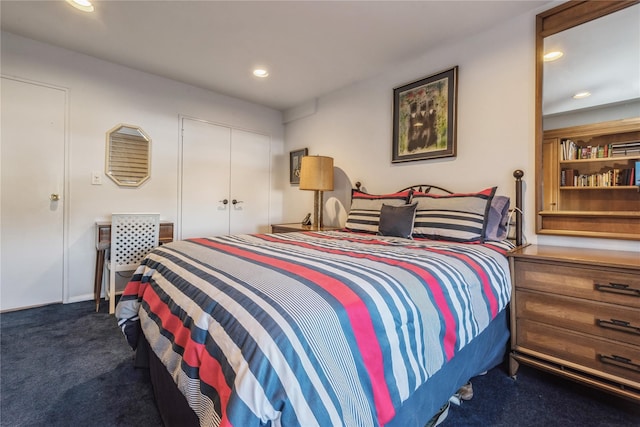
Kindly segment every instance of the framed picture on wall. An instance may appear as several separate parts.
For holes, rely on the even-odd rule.
[[[300,172],[301,162],[301,158],[308,155],[308,148],[292,151],[290,153],[290,184],[300,184]]]
[[[458,66],[393,89],[393,131],[392,162],[402,162],[456,156],[457,86],[457,76]]]

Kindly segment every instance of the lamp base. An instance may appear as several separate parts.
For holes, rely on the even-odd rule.
[[[320,230],[323,226],[323,191],[315,190],[314,193],[314,201],[313,222],[312,227],[316,230]]]

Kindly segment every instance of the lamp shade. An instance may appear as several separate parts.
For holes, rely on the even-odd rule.
[[[305,156],[301,158],[300,178],[299,189],[304,190],[332,191],[334,187],[333,158],[322,156]]]

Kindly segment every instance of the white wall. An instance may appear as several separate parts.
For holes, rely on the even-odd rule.
[[[336,172],[336,191],[324,194],[327,205],[326,223],[343,225],[349,205],[349,190],[356,181],[362,181],[368,191],[375,193],[389,192],[415,183],[430,183],[458,191],[474,191],[498,184],[498,194],[515,195],[512,173],[515,169],[525,170],[525,235],[531,243],[640,250],[639,242],[545,236],[535,236],[534,129],[535,88],[534,83],[535,11],[521,16],[473,37],[446,45],[381,72],[378,76],[357,83],[318,99],[316,113],[285,124],[286,151],[309,147],[309,153],[334,157]],[[392,116],[392,89],[447,69],[459,65],[457,158],[391,164]],[[294,186],[289,186],[285,193],[285,220],[297,221],[312,208],[312,196]]]
[[[512,172],[517,169],[525,170],[525,234],[530,242],[537,243],[640,251],[640,242],[535,235],[534,170],[534,57],[535,13],[528,13],[469,39],[450,43],[380,72],[377,76],[336,91],[317,100],[314,114],[289,122],[283,131],[280,112],[6,33],[2,33],[2,74],[69,88],[69,193],[66,198],[68,213],[66,254],[69,268],[65,301],[74,301],[91,298],[95,260],[94,223],[115,211],[159,211],[164,219],[177,220],[179,114],[191,116],[272,135],[274,181],[271,214],[271,222],[298,221],[313,208],[312,194],[288,183],[288,151],[308,147],[310,153],[334,156],[336,171],[336,190],[327,194],[327,223],[343,224],[349,204],[350,187],[360,179],[368,191],[376,193],[388,192],[410,184],[423,182],[437,184],[459,191],[473,191],[497,184],[499,194],[514,195]],[[392,88],[450,68],[459,65],[457,158],[391,164]],[[139,189],[119,188],[105,177],[101,186],[91,186],[91,171],[104,169],[105,132],[119,122],[140,125],[152,138],[152,178]]]
[[[640,99],[633,100],[602,106],[564,112],[551,115],[543,116],[543,129],[548,130],[603,122],[628,118],[635,118],[640,116]]]
[[[270,135],[272,139],[272,168],[276,172],[270,212],[272,222],[280,222],[282,213],[282,188],[286,179],[286,164],[283,160],[283,129],[281,112],[124,67],[118,65],[7,33],[2,33],[1,74],[67,88],[69,92],[68,162],[69,192],[66,196],[67,221],[65,231],[67,242],[66,250],[68,267],[65,301],[69,302],[92,298],[95,260],[95,220],[108,219],[111,212],[124,211],[160,212],[162,219],[177,221],[178,208],[178,174],[179,116],[184,115]],[[120,188],[103,174],[103,185],[91,185],[91,171],[104,171],[105,149],[105,133],[119,122],[140,126],[152,139],[151,179],[138,188]]]

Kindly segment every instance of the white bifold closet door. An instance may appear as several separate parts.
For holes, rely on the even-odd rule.
[[[181,202],[180,223],[180,239],[232,234],[268,232],[269,222],[270,172],[270,137],[265,135],[193,119],[182,118]]]

